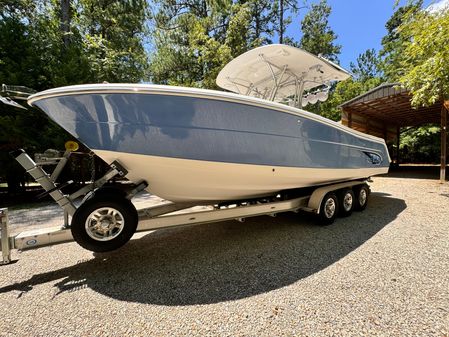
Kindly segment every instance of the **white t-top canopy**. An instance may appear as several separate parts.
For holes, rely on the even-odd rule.
[[[218,75],[216,81],[217,85],[224,89],[241,94],[272,100],[281,101],[287,98],[293,99],[296,105],[300,105],[303,92],[324,85],[328,85],[333,81],[341,81],[351,77],[348,72],[336,64],[321,57],[315,56],[303,50],[286,45],[274,44],[256,48],[241,55],[227,64]]]

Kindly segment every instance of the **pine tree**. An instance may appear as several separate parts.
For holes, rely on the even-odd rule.
[[[380,59],[377,53],[374,49],[368,49],[357,57],[356,63],[350,62],[350,70],[354,77],[357,81],[364,82],[371,78],[381,77],[381,72],[379,68]]]
[[[152,32],[154,47],[150,69],[150,80],[155,83],[207,88],[216,88],[215,79],[220,69],[233,58],[250,49],[252,44],[249,39],[250,32],[251,12],[250,6],[247,2],[242,4],[216,3],[212,4],[208,1],[198,0],[186,3],[179,0],[158,0],[158,10],[153,19],[155,27]]]
[[[322,0],[317,4],[313,4],[309,12],[305,16],[301,23],[301,28],[303,35],[300,41],[300,48],[304,49],[309,52],[315,55],[321,55],[329,60],[338,62],[338,56],[341,50],[341,46],[335,43],[337,36],[333,30],[329,27],[329,17],[331,13],[331,7],[328,5],[326,0]]]
[[[397,8],[391,17],[386,23],[385,26],[387,33],[382,39],[382,48],[379,54],[382,59],[380,66],[387,81],[392,82],[397,82],[403,73],[399,64],[399,60],[403,52],[405,41],[399,32],[399,28],[402,24],[408,12],[410,14],[418,12],[421,9],[423,0],[420,0],[414,3],[410,3],[405,6]]]

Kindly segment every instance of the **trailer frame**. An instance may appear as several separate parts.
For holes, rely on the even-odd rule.
[[[136,232],[149,231],[173,227],[203,224],[231,220],[236,220],[242,222],[249,217],[265,215],[274,216],[282,212],[294,212],[305,211],[320,214],[323,198],[330,193],[353,188],[358,185],[364,185],[369,179],[361,179],[320,186],[316,187],[310,194],[289,198],[285,195],[279,194],[271,198],[257,199],[245,201],[228,202],[225,206],[211,205],[207,209],[196,210],[192,207],[199,206],[192,204],[181,204],[169,202],[137,210],[138,214],[138,224]],[[75,199],[85,195],[84,200],[94,191],[99,189],[108,181],[116,176],[125,177],[128,172],[117,162],[111,163],[111,168],[103,177],[86,185],[70,195],[64,194],[56,181],[70,155],[70,151],[66,151],[51,175],[44,171],[42,167],[34,162],[23,150],[13,152],[13,156],[33,177],[58,204],[64,211],[64,225],[24,231],[11,236],[8,212],[6,208],[0,209],[0,220],[2,259],[1,264],[11,263],[11,249],[24,250],[74,241],[69,224],[69,216],[73,216],[77,208],[74,203]],[[147,187],[146,182],[142,181],[131,186],[126,192],[126,198],[130,199]]]

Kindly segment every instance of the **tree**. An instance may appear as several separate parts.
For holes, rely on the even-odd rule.
[[[420,0],[413,3],[409,3],[405,6],[399,7],[393,14],[390,19],[386,22],[385,26],[387,33],[382,39],[382,48],[379,54],[382,60],[379,65],[387,81],[392,82],[397,82],[403,73],[403,71],[399,65],[399,61],[402,55],[406,41],[403,36],[399,33],[399,28],[403,22],[407,13],[415,13],[421,10],[423,1]]]
[[[356,63],[350,62],[350,70],[356,80],[361,82],[365,82],[369,79],[377,77],[381,77],[381,73],[379,69],[380,58],[379,57],[374,49],[368,49],[357,57]]]
[[[291,23],[292,19],[290,14],[296,14],[300,9],[297,3],[297,0],[278,0],[273,3],[273,18],[275,18],[277,22],[275,22],[275,30],[277,33],[279,39],[279,43],[282,44],[286,43],[291,45],[293,41],[289,37],[286,40],[285,33],[287,26]]]
[[[71,5],[70,0],[60,0],[60,18],[61,22],[60,27],[62,35],[64,45],[67,49],[70,43],[71,23],[71,15],[72,17],[71,9]]]
[[[440,154],[440,127],[433,125],[426,125],[421,127],[405,129],[401,134],[401,141],[400,145],[401,155],[401,159],[403,162],[426,163],[438,163]]]
[[[241,0],[237,2],[242,5],[247,5],[250,13],[250,22],[248,36],[248,44],[252,47],[257,47],[266,44],[271,44],[273,35],[276,30],[277,19],[275,14],[277,7],[276,2],[268,0]]]
[[[307,110],[318,114],[335,121],[339,121],[341,118],[341,110],[340,105],[349,100],[381,84],[381,79],[377,77],[365,79],[364,82],[351,78],[341,82],[337,83],[329,95],[329,99],[327,101],[307,106]]]
[[[326,0],[322,0],[317,4],[312,4],[310,9],[301,22],[301,29],[303,34],[299,43],[299,47],[315,55],[320,55],[332,61],[338,62],[338,55],[342,47],[335,43],[337,36],[330,27],[328,20],[331,13],[331,9]],[[337,105],[342,103],[336,91],[343,84],[333,84],[329,93],[329,99],[325,102],[319,102],[313,105],[307,106],[307,110],[334,120],[340,119],[340,110]]]
[[[122,1],[106,0],[80,0],[81,10],[78,20],[80,34],[82,35],[83,48],[86,52],[91,72],[91,80],[95,82],[107,81],[112,82],[137,82],[143,78],[148,61],[143,44],[143,37],[146,32],[145,23],[147,16],[147,2],[143,0],[126,0]]]
[[[8,184],[8,192],[17,192],[19,184],[22,180],[20,172],[24,173],[22,168],[15,162],[9,154],[9,152],[22,148],[26,149],[31,155],[37,152],[42,152],[48,148],[63,148],[64,142],[72,137],[62,130],[47,118],[42,112],[32,108],[28,110],[13,108],[0,104],[0,136],[0,177],[5,178]]]
[[[328,5],[326,0],[322,0],[317,4],[313,4],[309,12],[305,16],[301,23],[301,28],[303,35],[300,41],[300,48],[304,49],[309,52],[315,55],[320,55],[332,61],[338,62],[338,56],[341,50],[341,46],[335,43],[337,36],[334,31],[330,28],[328,20],[331,13],[331,7]]]
[[[198,62],[198,53],[191,47],[189,35],[193,27],[200,25],[203,26],[207,34],[220,31],[220,25],[219,18],[213,10],[213,6],[209,5],[207,1],[203,0],[188,1],[178,0],[155,0],[155,13],[152,17],[153,28],[151,32],[154,51],[151,56],[151,61],[149,69],[150,81],[159,84],[181,85],[188,86],[200,86],[199,84],[204,77],[204,69]],[[200,28],[197,26],[195,32]],[[211,17],[208,17],[210,12]]]
[[[150,68],[150,77],[153,82],[158,83],[208,88],[216,88],[215,79],[220,69],[233,58],[248,50],[253,43],[249,38],[251,15],[251,10],[249,4],[232,4],[222,3],[213,5],[209,1],[199,0],[188,2],[181,0],[159,0],[157,13],[153,17],[155,28],[152,32],[155,52],[153,53]]]
[[[0,39],[2,42],[0,45],[0,81],[3,83],[15,84],[26,83],[31,86],[36,87],[40,87],[39,78],[41,75],[39,71],[43,66],[41,60],[35,52],[35,48],[33,44],[33,40],[29,37],[27,28],[20,17],[5,17],[0,22]]]
[[[215,82],[217,76],[220,70],[233,58],[245,52],[250,48],[247,41],[248,33],[248,28],[250,20],[250,11],[246,5],[232,5],[230,20],[227,25],[226,33],[223,38],[210,36],[207,33],[207,29],[198,21],[189,34],[190,46],[198,54],[197,62],[203,66],[203,74],[200,82],[198,83],[201,87],[214,89],[218,88]]]
[[[433,35],[435,31],[427,31],[427,26],[433,19],[429,12],[422,10],[423,1],[410,1],[404,6],[398,8],[386,24],[387,34],[382,40],[381,61],[380,66],[387,81],[392,82],[399,82],[413,93],[412,104],[416,106],[430,103],[429,98],[433,96],[441,98],[438,94],[430,94],[428,89],[435,85],[441,80],[438,70],[434,68],[424,71],[426,60],[432,65],[434,57],[439,57],[434,46],[439,44],[440,50],[444,50],[443,39],[437,34],[435,40]],[[400,148],[402,152],[401,156],[404,161],[415,162],[436,162],[439,154],[439,127],[431,125],[425,125],[417,128],[412,128],[404,130],[401,136]],[[413,56],[420,48],[419,57]],[[422,34],[428,37],[423,38]],[[417,21],[418,17],[422,19]]]
[[[60,0],[23,0],[19,1],[9,0],[0,2],[0,83],[28,86],[39,91],[58,86],[103,81],[125,81],[136,82],[142,80],[147,62],[147,56],[143,46],[143,36],[147,11],[147,3],[143,0],[116,1],[112,0],[93,1],[85,0],[76,1]],[[23,147],[31,154],[41,152],[48,148],[62,148],[64,141],[71,138],[63,129],[51,122],[42,112],[32,109],[27,111],[13,108],[0,104],[0,177],[8,177],[8,187],[17,186],[17,180],[13,181],[19,169],[7,152]]]
[[[420,12],[409,11],[399,29],[400,38],[405,42],[404,48],[399,60],[402,74],[399,79],[403,86],[407,88],[412,94],[412,106],[426,106],[431,105],[438,101],[449,99],[449,50],[447,42],[447,38],[449,35],[449,10],[447,9],[440,12],[418,11]]]
[[[90,82],[140,81],[143,77],[148,60],[143,44],[143,37],[147,15],[147,3],[143,0],[128,0],[124,1],[106,0],[99,1],[87,0],[74,1],[62,0],[58,1],[52,0],[39,1],[35,0],[25,0],[21,1],[8,1],[0,6],[0,33],[2,41],[8,41],[12,43],[0,45],[0,78],[4,83],[26,85],[37,90],[41,90],[57,86]]]

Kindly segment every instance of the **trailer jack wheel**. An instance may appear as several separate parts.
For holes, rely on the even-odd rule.
[[[320,210],[318,216],[318,224],[323,225],[328,225],[332,224],[335,220],[338,214],[339,210],[339,200],[334,192],[328,192],[323,198],[320,206]]]
[[[72,219],[71,226],[72,235],[75,241],[84,248],[94,252],[105,252],[114,250],[120,247],[129,241],[137,228],[138,218],[137,212],[133,204],[127,198],[116,196],[98,195],[88,199],[77,209]]]

